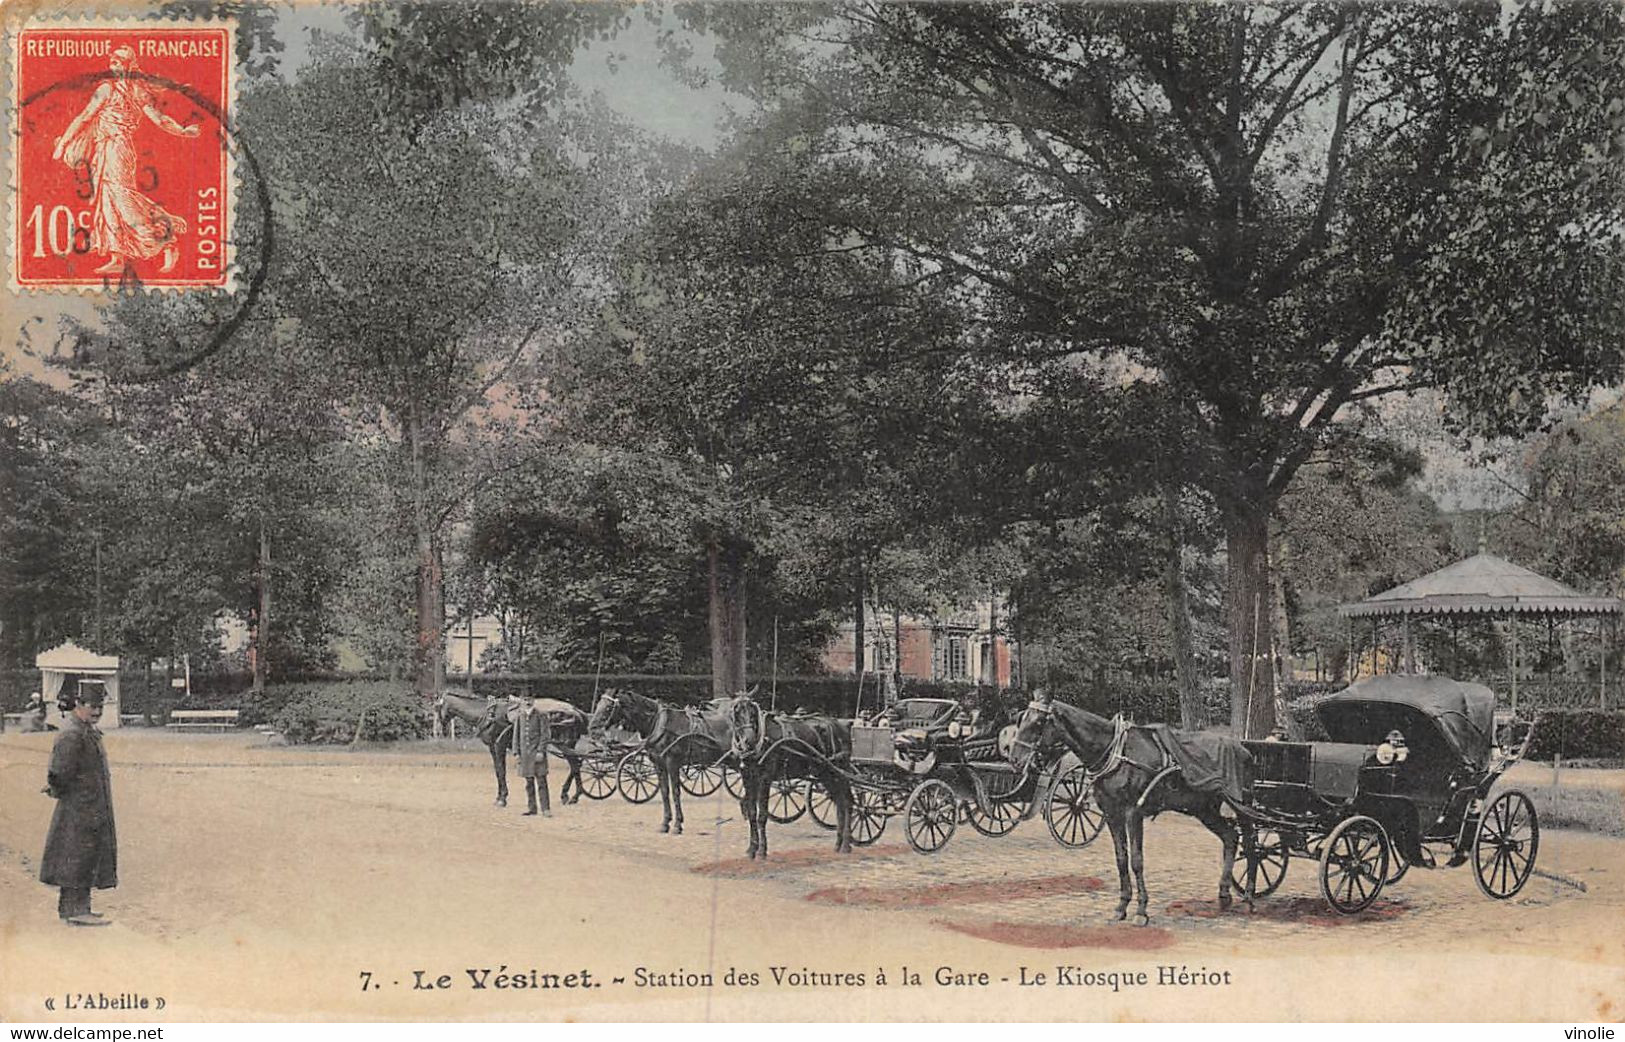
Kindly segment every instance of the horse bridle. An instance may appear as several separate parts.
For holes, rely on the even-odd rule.
[[[1131,726],[1120,711],[1112,719],[1113,735],[1102,755],[1093,765],[1085,767],[1086,778],[1093,783],[1111,774],[1126,762],[1134,762],[1124,755],[1124,749]],[[1053,702],[1029,702],[1029,710],[1036,712],[1046,719],[1056,720],[1066,735],[1079,745],[1083,744],[1071,729],[1065,716],[1056,714]],[[1012,749],[1027,748],[1033,750],[1031,759],[1036,760],[1042,751],[1041,744],[1021,740],[1019,729],[1012,741]]]
[[[1016,751],[1024,748],[1031,751],[1030,755],[1026,758],[1026,762],[1030,763],[1037,760],[1042,750],[1041,742],[1030,742],[1021,738],[1021,729],[1018,725],[1016,734],[1011,738],[1011,750]],[[1042,718],[1049,718],[1053,713],[1052,706],[1034,701],[1029,703],[1028,710],[1039,713]]]
[[[733,732],[730,743],[733,754],[743,762],[747,757],[761,757],[767,739],[766,728],[766,711],[752,699],[746,699],[743,706],[736,703],[730,710],[730,725],[734,725],[734,715],[742,710],[752,715],[756,737],[753,748],[748,746],[742,741],[743,729],[738,726],[732,726]]]

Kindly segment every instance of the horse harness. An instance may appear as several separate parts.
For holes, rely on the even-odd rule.
[[[1142,809],[1150,795],[1165,778],[1182,770],[1155,731],[1147,731],[1154,746],[1160,755],[1161,763],[1155,766],[1141,762],[1128,755],[1125,748],[1129,733],[1136,729],[1119,711],[1112,719],[1113,736],[1101,758],[1095,765],[1085,768],[1085,774],[1091,786],[1114,773],[1125,765],[1137,767],[1152,777],[1136,802],[1136,809]],[[1073,734],[1065,716],[1058,716],[1061,726],[1076,740],[1078,736]]]

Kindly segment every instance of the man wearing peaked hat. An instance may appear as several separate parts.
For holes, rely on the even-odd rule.
[[[548,788],[547,744],[551,738],[548,715],[536,707],[534,695],[527,693],[522,698],[515,722],[514,745],[520,775],[525,779],[528,807],[526,816],[538,814],[538,794],[541,816],[551,817]]]
[[[110,790],[110,774],[100,731],[94,726],[102,706],[66,692],[59,701],[63,714],[63,724],[53,746],[45,792],[57,800],[42,857],[40,878],[43,883],[59,887],[59,918],[74,926],[103,926],[110,920],[91,910],[90,890],[117,886],[117,846]]]

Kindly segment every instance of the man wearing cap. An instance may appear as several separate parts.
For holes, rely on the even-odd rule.
[[[514,742],[520,775],[525,779],[528,805],[527,816],[538,814],[538,789],[540,792],[540,813],[546,817],[551,817],[547,780],[548,767],[546,746],[550,738],[550,723],[546,714],[536,707],[534,696],[527,694],[521,699],[521,706],[515,723]]]
[[[40,875],[41,882],[59,887],[59,918],[74,926],[101,926],[110,923],[104,916],[91,911],[90,889],[108,889],[117,886],[117,846],[110,790],[110,774],[100,732],[94,725],[102,706],[69,693],[62,696],[63,724],[53,746],[45,792],[57,800],[43,854]]]

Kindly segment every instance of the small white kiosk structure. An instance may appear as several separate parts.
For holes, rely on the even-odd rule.
[[[87,650],[70,641],[40,654],[36,657],[36,668],[40,669],[46,723],[53,727],[61,727],[62,715],[57,703],[65,686],[71,685],[81,696],[103,704],[103,713],[97,725],[102,731],[120,726],[119,663],[117,657],[100,655]]]

